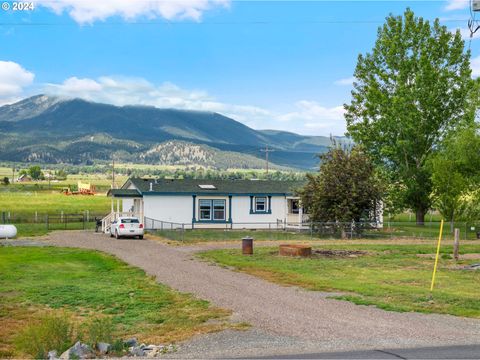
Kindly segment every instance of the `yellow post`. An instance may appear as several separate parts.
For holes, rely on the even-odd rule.
[[[443,222],[443,219],[441,220],[439,237],[438,241],[436,254],[435,261],[434,269],[433,271],[431,285],[430,291],[433,291],[436,273],[438,263],[440,247],[441,243],[443,228],[444,220]]]

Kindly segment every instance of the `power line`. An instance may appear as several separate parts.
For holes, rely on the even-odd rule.
[[[182,21],[142,21],[108,22],[96,22],[93,24],[88,24],[85,26],[105,27],[112,26],[153,25],[176,26],[194,25],[198,26],[215,25],[272,25],[305,24],[323,24],[340,25],[351,24],[364,25],[375,24],[380,25],[385,23],[385,19],[379,20],[362,20],[356,19],[354,20],[318,20],[278,21],[264,20],[242,21],[212,21],[204,22]],[[27,27],[34,26],[78,26],[78,23],[73,21],[71,22],[40,22],[36,23],[20,22],[12,22],[4,23],[0,22],[0,26],[23,26]],[[459,23],[467,21],[469,19],[446,19],[441,21],[443,23]]]

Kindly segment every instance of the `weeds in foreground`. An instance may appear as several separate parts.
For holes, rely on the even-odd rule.
[[[96,317],[91,320],[82,326],[80,330],[82,340],[87,344],[95,348],[96,344],[103,342],[111,344],[113,343],[113,335],[115,328],[113,323],[111,319],[107,317]]]
[[[42,359],[47,358],[48,351],[55,350],[59,353],[61,353],[68,349],[74,343],[74,326],[70,319],[64,314],[44,315],[39,321],[29,325],[22,330],[15,339],[15,345],[18,351],[38,359]]]
[[[59,314],[51,314],[42,316],[38,321],[22,329],[15,339],[15,345],[18,352],[34,357],[36,359],[47,359],[49,351],[56,350],[58,355],[61,354],[69,348],[77,341],[81,341],[89,345],[94,349],[98,343],[102,342],[115,344],[114,350],[119,353],[125,350],[122,339],[113,340],[114,325],[110,318],[102,317],[96,317],[85,323],[77,327],[74,321],[65,313]]]

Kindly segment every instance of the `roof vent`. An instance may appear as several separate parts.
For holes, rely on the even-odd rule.
[[[206,190],[214,190],[218,189],[213,185],[209,184],[201,184],[197,186],[200,188]]]
[[[150,182],[150,187],[149,191],[153,191],[153,183]]]

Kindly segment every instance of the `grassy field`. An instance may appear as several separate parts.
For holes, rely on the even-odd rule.
[[[86,196],[77,195],[75,196],[67,196],[59,192],[45,191],[25,192],[0,192],[0,210],[12,213],[10,214],[34,215],[36,211],[39,214],[60,214],[62,211],[67,214],[74,214],[81,213],[87,210],[91,213],[96,214],[105,214],[109,212],[111,200],[104,195]]]
[[[17,226],[18,236],[20,237],[44,235],[50,230],[71,229],[92,229],[95,225],[93,221],[95,217],[101,217],[110,212],[111,204],[111,200],[103,194],[92,196],[85,196],[81,195],[69,196],[63,194],[58,190],[46,189],[41,186],[30,184],[17,184],[6,186],[0,186],[0,223],[11,223]],[[84,214],[86,219],[91,221],[85,223],[76,219],[65,217],[68,214]]]
[[[78,214],[88,210],[92,214],[106,214],[110,211],[111,199],[103,195],[87,196],[78,195],[74,196],[68,196],[55,191],[26,191],[12,192],[2,191],[0,194],[0,212],[10,212],[12,219],[15,215],[22,216],[28,216],[33,217],[36,211],[40,215],[51,214],[59,215],[63,211],[64,214]]]
[[[208,302],[195,299],[189,295],[178,293],[167,287],[159,284],[140,269],[129,266],[113,257],[98,252],[75,249],[49,248],[0,247],[0,341],[0,358],[11,357],[21,357],[25,355],[15,350],[14,344],[15,334],[47,313],[62,311],[77,322],[82,323],[95,316],[103,316],[111,319],[115,328],[115,336],[122,339],[136,335],[141,342],[156,344],[174,342],[185,339],[193,335],[217,330],[230,326],[227,322],[228,311],[211,307]]]
[[[276,224],[272,224],[272,230],[231,230],[227,228],[223,229],[208,229],[182,230],[180,224],[174,225],[165,222],[163,230],[154,231],[151,233],[161,237],[187,244],[217,241],[237,241],[242,239],[243,237],[250,236],[259,241],[288,241],[293,240],[304,241],[326,239],[333,239],[341,237],[339,231],[334,232],[319,230],[311,231],[307,229],[301,232],[293,230],[276,230]],[[353,238],[366,239],[376,239],[380,240],[404,238],[436,239],[439,235],[440,223],[438,222],[427,223],[423,226],[419,226],[414,223],[406,222],[385,222],[383,229],[373,230],[366,230],[360,234],[355,234]],[[457,223],[454,225],[460,229],[460,239],[465,240],[472,240],[476,239],[477,226],[472,230],[471,224],[463,223]],[[451,234],[449,224],[444,225],[443,239],[452,239],[453,235]]]
[[[417,254],[434,254],[435,246],[433,241],[431,245],[316,245],[313,249],[334,250],[360,250],[368,253],[355,257],[338,257],[314,256],[310,258],[299,258],[279,257],[277,248],[256,248],[253,256],[242,256],[239,250],[218,250],[201,253],[199,257],[224,265],[282,284],[300,286],[311,290],[328,291],[339,291],[346,294],[340,298],[359,304],[374,305],[387,310],[441,313],[470,317],[480,318],[480,295],[477,288],[480,283],[480,271],[460,270],[460,267],[470,263],[480,262],[479,257],[475,260],[461,260],[457,265],[450,257],[452,246],[445,246],[441,248],[442,257],[439,263],[436,285],[432,297],[429,290],[434,259],[430,256],[421,257]],[[475,244],[461,245],[461,254],[480,254],[480,243]]]

